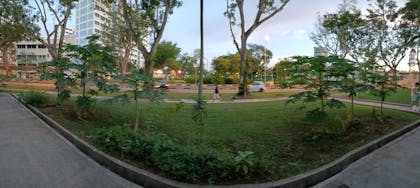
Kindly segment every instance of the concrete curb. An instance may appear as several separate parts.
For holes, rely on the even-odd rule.
[[[343,170],[352,163],[408,132],[420,126],[420,120],[402,128],[394,132],[377,139],[359,148],[354,150],[339,158],[325,165],[311,171],[285,179],[271,182],[256,184],[222,185],[197,185],[184,183],[171,180],[168,179],[138,168],[124,162],[108,155],[74,135],[59,124],[32,106],[24,103],[16,95],[12,94],[12,96],[23,104],[41,119],[73,144],[84,153],[102,165],[119,175],[133,182],[146,187],[161,188],[208,188],[212,187],[221,188],[298,188],[311,186],[321,182]]]

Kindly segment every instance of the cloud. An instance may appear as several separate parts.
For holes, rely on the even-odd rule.
[[[308,38],[308,34],[306,30],[302,29],[298,30],[293,31],[293,35],[294,35],[296,39],[300,40],[304,40]]]

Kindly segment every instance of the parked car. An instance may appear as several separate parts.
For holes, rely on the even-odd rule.
[[[264,82],[258,81],[254,81],[250,86],[251,93],[252,92],[262,92],[266,89],[265,84]]]

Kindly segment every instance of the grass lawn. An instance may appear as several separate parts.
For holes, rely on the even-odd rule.
[[[385,117],[381,118],[372,115],[373,107],[355,106],[356,116],[360,121],[347,131],[343,131],[346,121],[348,109],[329,111],[329,120],[323,125],[316,125],[312,122],[305,120],[304,114],[306,110],[315,108],[314,104],[308,104],[302,109],[303,104],[293,104],[285,105],[285,101],[277,101],[273,102],[222,104],[207,104],[208,116],[206,125],[198,126],[191,120],[192,105],[186,104],[178,112],[175,104],[161,103],[163,104],[147,103],[141,103],[142,131],[163,133],[174,139],[176,143],[192,150],[210,150],[216,153],[228,153],[235,154],[239,151],[254,151],[254,160],[266,170],[258,177],[253,177],[249,179],[225,183],[264,182],[288,177],[311,170],[329,162],[358,147],[367,143],[372,140],[404,126],[418,119],[416,115],[390,110],[384,110]],[[42,108],[41,110],[82,138],[88,139],[94,128],[128,124],[133,124],[135,114],[134,105],[120,104],[109,105],[98,103],[96,113],[88,120],[79,120],[70,106]],[[328,125],[328,135],[320,130]]]
[[[17,83],[12,82],[8,82],[6,83],[2,83],[4,84],[0,85],[0,88],[9,89],[18,89],[35,90],[46,91],[53,90],[55,89],[53,85],[45,84],[29,83],[31,82],[26,83],[22,82],[15,82]]]
[[[390,95],[385,98],[385,102],[399,103],[402,104],[410,104],[410,100],[411,90],[409,89],[399,89],[395,92],[391,92]],[[357,99],[361,99],[379,101],[380,99],[380,98],[368,92],[364,93],[360,93],[356,98]],[[340,93],[338,93],[334,95],[337,96],[346,97],[346,94]]]
[[[290,91],[283,91],[281,92],[262,92],[252,93],[252,95],[248,96],[247,99],[267,98],[272,98],[287,97],[296,92]],[[195,99],[197,95],[197,93],[180,93],[172,92],[168,91],[164,97],[164,98],[177,100],[182,99]],[[224,100],[229,100],[233,98],[236,94],[237,93],[222,93],[221,95],[221,99]],[[213,93],[203,93],[204,98],[208,100],[214,99],[213,98]]]

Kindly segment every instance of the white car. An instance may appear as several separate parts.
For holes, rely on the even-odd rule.
[[[265,83],[260,81],[257,81],[253,82],[250,86],[251,93],[252,92],[262,92],[266,89],[265,84]]]

